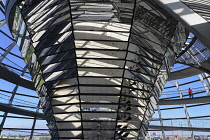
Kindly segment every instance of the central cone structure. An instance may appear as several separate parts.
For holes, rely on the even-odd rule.
[[[84,0],[26,0],[16,2],[11,13],[15,13],[12,24],[9,25],[14,37],[17,41],[25,61],[28,65],[37,91],[39,95],[44,112],[47,117],[48,126],[53,140],[72,139],[82,140],[95,139],[101,140],[128,139],[144,139],[151,118],[154,112],[155,107],[166,80],[170,71],[170,67],[173,66],[175,59],[174,53],[178,53],[186,38],[185,28],[159,7],[151,0],[128,0],[114,1],[106,0],[102,1]]]

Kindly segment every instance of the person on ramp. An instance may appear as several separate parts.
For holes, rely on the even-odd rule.
[[[188,90],[189,94],[189,98],[193,98],[193,94],[192,89],[189,88]]]

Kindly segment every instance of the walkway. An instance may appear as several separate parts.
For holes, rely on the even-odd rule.
[[[36,112],[23,109],[15,107],[11,105],[0,103],[0,111],[2,111],[15,114],[20,115],[22,115],[32,117],[37,117],[41,119],[45,119],[45,116],[41,113],[36,113]]]
[[[35,90],[34,85],[35,84],[31,81],[22,77],[19,75],[13,72],[6,68],[1,65],[0,66],[0,78],[1,78],[5,80],[14,84],[16,84],[20,86],[24,87],[28,89]]]
[[[160,130],[160,131],[164,129],[164,131],[171,131],[176,130],[189,131],[193,131],[206,132],[210,132],[210,128],[204,128],[190,127],[182,127],[168,126],[161,126],[151,125],[150,124],[149,129],[156,129]],[[155,130],[150,130],[153,131]]]
[[[190,68],[187,68],[173,72],[171,72],[168,79],[166,80],[168,81],[180,79],[189,77],[203,73],[203,71],[197,69],[192,67],[188,67]]]
[[[210,96],[202,96],[204,97],[189,98],[180,99],[168,100],[161,100],[163,99],[159,100],[158,105],[171,105],[186,104],[190,104],[201,103],[210,102]]]

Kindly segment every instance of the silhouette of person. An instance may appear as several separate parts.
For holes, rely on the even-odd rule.
[[[189,88],[188,90],[189,94],[189,98],[193,98],[193,94],[192,89]]]

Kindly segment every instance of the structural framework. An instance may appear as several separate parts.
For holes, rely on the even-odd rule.
[[[144,139],[161,92],[174,64],[176,60],[181,63],[197,68],[192,75],[196,73],[205,72],[209,72],[208,58],[210,43],[208,39],[210,28],[208,21],[208,17],[198,10],[196,10],[195,2],[182,1],[176,0],[126,0],[116,1],[54,0],[8,0],[6,7],[6,17],[10,31],[15,39],[29,70],[37,92],[38,92],[45,117],[39,114],[39,117],[47,120],[52,139]],[[33,89],[32,82],[22,79],[22,86],[29,84],[31,89]],[[188,52],[196,42],[200,48],[196,46],[197,52]],[[176,78],[176,74],[175,72],[168,78],[172,80]],[[193,38],[190,37],[190,32],[194,34]],[[18,82],[13,80],[13,83]]]

